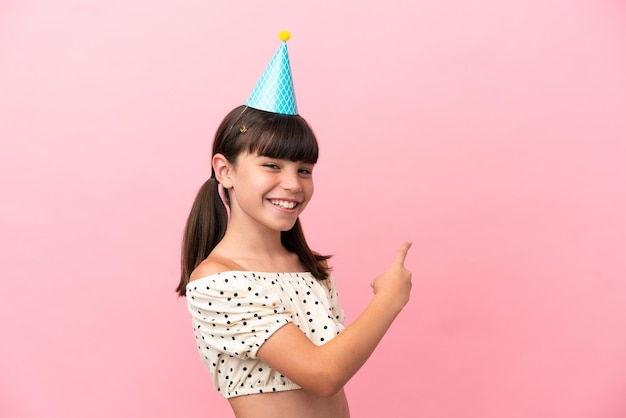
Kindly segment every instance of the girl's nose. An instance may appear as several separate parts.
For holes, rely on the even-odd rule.
[[[299,177],[297,172],[295,173],[291,173],[285,172],[282,178],[282,187],[287,190],[294,192],[298,192],[302,190],[302,188]]]

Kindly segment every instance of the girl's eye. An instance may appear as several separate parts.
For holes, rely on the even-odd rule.
[[[278,169],[279,167],[278,165],[271,163],[265,163],[264,166],[268,168],[274,169]]]
[[[312,170],[308,169],[301,169],[300,168],[299,173],[306,175],[312,175]]]

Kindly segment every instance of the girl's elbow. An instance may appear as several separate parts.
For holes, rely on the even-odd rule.
[[[341,391],[349,378],[346,374],[344,368],[334,357],[322,356],[316,356],[312,355],[307,367],[306,378],[300,384],[304,390],[320,397],[332,397]]]
[[[334,396],[343,389],[345,382],[337,377],[337,375],[324,375],[314,379],[313,384],[309,387],[304,389],[318,396],[323,397],[332,397]]]
[[[343,389],[343,385],[327,385],[324,389],[320,391],[319,396],[329,398],[334,396],[338,393]]]
[[[343,388],[342,386],[326,385],[317,385],[314,387],[305,388],[306,391],[320,397],[326,398],[330,398],[336,395]]]

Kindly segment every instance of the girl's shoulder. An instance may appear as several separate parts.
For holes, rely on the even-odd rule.
[[[229,271],[238,271],[245,270],[240,265],[229,259],[216,256],[209,256],[198,265],[193,271],[190,277],[189,282],[202,278]]]

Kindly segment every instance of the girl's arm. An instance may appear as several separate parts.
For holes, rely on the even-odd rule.
[[[375,296],[359,317],[332,340],[321,346],[316,346],[292,323],[286,325],[277,331],[262,345],[257,354],[260,359],[308,391],[323,396],[331,396],[341,389],[347,382],[363,365],[370,356],[396,317],[408,301],[411,287],[411,274],[404,266],[404,261],[411,243],[407,241],[400,249],[388,270],[372,282]]]

